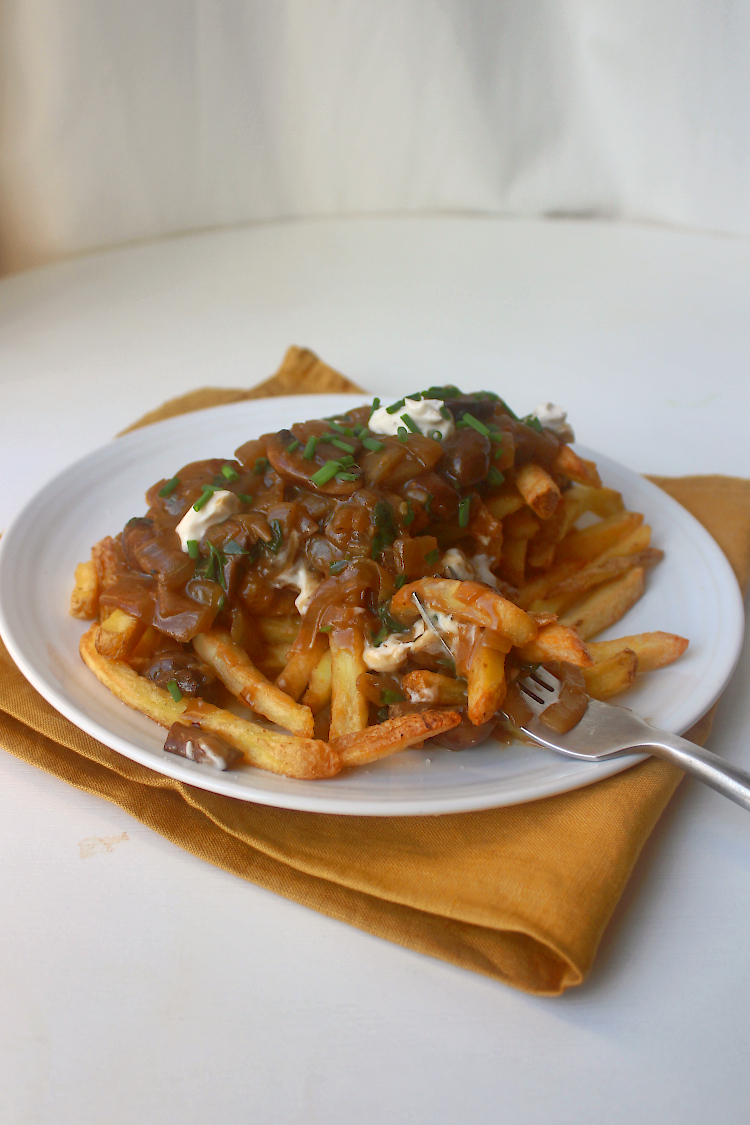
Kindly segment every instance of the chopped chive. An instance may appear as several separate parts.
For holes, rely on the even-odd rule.
[[[386,411],[389,415],[395,413],[402,408],[405,404],[405,400],[403,398],[390,406],[386,407]]]
[[[357,474],[349,472],[343,471],[339,471],[335,473],[337,481],[356,481],[358,478]]]
[[[373,401],[370,412],[370,418],[374,412],[379,409],[381,401],[379,397],[375,397]]]
[[[501,432],[493,430],[489,434],[490,441],[497,443],[502,444],[503,440],[503,435]]]
[[[173,700],[178,703],[183,699],[183,695],[176,681],[173,680],[168,682],[167,688]]]
[[[218,606],[218,611],[221,612],[225,608],[226,602],[226,597],[223,593],[219,599]]]
[[[259,457],[255,462],[253,468],[253,473],[257,475],[263,475],[269,467],[269,461],[267,457]]]
[[[188,554],[191,559],[196,560],[199,556],[199,548],[197,540],[192,539],[187,541]]]
[[[444,405],[440,407],[440,412],[443,418],[447,420],[450,420],[452,416],[450,410]]]
[[[463,421],[479,433],[485,437],[489,436],[490,432],[489,428],[483,423],[473,416],[471,413],[468,412],[463,415]]]
[[[339,472],[340,468],[339,462],[334,460],[327,460],[325,464],[312,475],[310,479],[313,484],[317,486],[321,486],[327,483]]]
[[[403,693],[399,691],[391,689],[383,689],[381,692],[381,703],[386,706],[390,704],[404,701],[405,697]]]
[[[292,453],[296,451],[300,446],[300,442],[295,439],[285,448],[288,453]]]
[[[336,436],[329,439],[331,444],[349,454],[353,454],[356,448]]]
[[[542,433],[542,425],[539,419],[534,415],[527,415],[522,421],[528,426],[540,434]]]
[[[333,626],[329,624],[320,626],[318,631],[324,633],[329,634],[332,632]]]
[[[239,479],[239,475],[231,465],[225,464],[221,470],[222,475],[230,482],[234,482]]]
[[[353,432],[356,437],[361,438],[367,433],[366,429],[362,425],[358,424],[354,428]]]
[[[385,444],[371,437],[363,436],[361,440],[364,447],[373,452],[377,452],[381,451],[385,448]]]
[[[243,503],[248,504],[253,504],[253,497],[246,494],[242,494],[238,493],[237,495],[239,500]]]
[[[351,437],[353,434],[353,430],[349,427],[342,426],[338,422],[328,419],[330,427],[340,434]]]
[[[158,493],[159,497],[165,498],[170,496],[180,484],[180,477],[175,476],[166,483]]]
[[[516,421],[520,421],[519,417],[515,413],[501,397],[498,401],[499,401],[502,407],[511,418]]]
[[[406,575],[402,574],[398,574],[395,579],[395,587],[397,590],[402,588],[405,584],[407,580]]]
[[[329,567],[329,573],[335,575],[341,573],[345,568],[347,564],[348,560],[343,559],[333,562]]]
[[[434,499],[433,494],[428,492],[425,500],[423,505],[426,512],[430,517],[432,513],[431,507]]]
[[[412,507],[410,499],[407,503],[407,507],[406,514],[402,518],[402,522],[407,528],[413,521],[415,517]]]
[[[380,630],[371,638],[371,647],[378,647],[386,638],[389,634],[387,627],[382,626]]]
[[[313,459],[319,439],[315,436],[311,436],[306,443],[303,454],[303,458],[309,461]]]
[[[499,486],[504,482],[505,478],[503,474],[493,466],[491,466],[487,475],[487,479],[490,484],[494,486]]]
[[[439,556],[439,552],[437,547],[429,552],[425,556],[425,563],[430,566],[434,565],[437,561]]]
[[[245,553],[242,547],[233,539],[229,539],[224,545],[223,551],[226,555],[235,556],[241,555]]]
[[[420,429],[408,413],[405,413],[400,416],[402,421],[405,423],[409,430],[413,433],[421,433]]]
[[[442,441],[442,431],[435,429],[429,432],[429,436],[432,440],[437,441]]]
[[[200,511],[212,497],[217,488],[212,485],[204,485],[202,494],[193,505],[193,509],[196,511]]]
[[[398,439],[403,443],[407,442],[408,436],[408,430],[404,427],[399,427],[397,433]]]
[[[339,459],[339,463],[343,466],[349,466],[355,464],[355,460],[353,456],[347,455]]]
[[[460,527],[465,527],[468,525],[471,505],[471,497],[466,497],[461,500],[459,507],[458,521]]]

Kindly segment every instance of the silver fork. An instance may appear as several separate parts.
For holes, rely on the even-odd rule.
[[[541,669],[516,681],[533,713],[532,718],[520,728],[543,746],[574,758],[592,762],[605,760],[630,753],[645,752],[671,762],[750,811],[750,773],[725,761],[709,751],[683,738],[655,728],[628,708],[591,699],[586,712],[578,724],[565,734],[557,734],[539,720],[539,713],[557,700],[561,685],[559,680],[546,670]]]

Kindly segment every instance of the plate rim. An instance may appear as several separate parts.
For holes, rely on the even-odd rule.
[[[358,798],[325,793],[325,781],[298,782],[312,788],[310,794],[273,792],[244,787],[233,794],[226,791],[232,787],[231,773],[194,773],[200,767],[166,755],[157,763],[152,749],[138,746],[82,712],[72,700],[44,676],[17,640],[4,603],[4,570],[12,551],[20,549],[30,514],[50,488],[61,488],[69,476],[74,477],[90,460],[95,463],[112,451],[153,444],[153,436],[195,424],[195,415],[216,417],[249,409],[260,402],[278,402],[280,408],[294,404],[301,408],[338,408],[342,402],[368,402],[372,395],[349,393],[274,396],[264,400],[244,400],[177,415],[115,437],[51,475],[28,499],[0,538],[0,633],[12,658],[28,681],[55,709],[77,727],[117,753],[179,783],[243,801],[293,810],[355,816],[386,816],[443,815],[521,804],[572,791],[627,770],[649,756],[641,753],[599,763],[575,763],[579,768],[565,776],[510,788],[506,782],[482,782],[481,793],[468,792],[463,796],[431,797],[427,791],[418,798],[401,799],[396,806],[380,797]],[[735,575],[720,546],[698,520],[663,489],[627,466],[577,444],[583,455],[592,455],[606,472],[607,464],[638,479],[639,485],[656,498],[660,507],[693,525],[725,577],[732,580],[723,592],[735,601],[734,611],[722,625],[730,631],[731,657],[707,704],[680,734],[712,707],[723,692],[740,658],[744,635],[744,601]]]

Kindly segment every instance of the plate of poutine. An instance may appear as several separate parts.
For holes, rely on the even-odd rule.
[[[77,726],[121,754],[172,778],[231,797],[294,809],[354,815],[418,815],[497,807],[564,792],[628,768],[642,756],[592,764],[563,759],[517,737],[522,718],[513,681],[540,662],[565,671],[569,698],[550,722],[571,722],[587,697],[617,698],[663,729],[683,733],[714,703],[733,671],[743,639],[743,603],[729,564],[711,537],[685,510],[650,482],[605,457],[574,445],[563,412],[549,405],[521,418],[496,394],[432,386],[391,404],[353,395],[306,395],[247,402],[188,414],[127,434],[66,469],[31,500],[0,541],[0,630],[13,659],[42,695]]]

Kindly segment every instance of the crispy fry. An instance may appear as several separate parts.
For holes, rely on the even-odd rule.
[[[185,697],[177,703],[167,691],[139,675],[125,663],[104,656],[97,651],[95,641],[99,626],[93,624],[81,639],[80,650],[85,663],[97,677],[119,700],[168,729],[175,721],[194,722],[203,730],[217,734],[241,751],[250,764],[286,776],[309,779],[333,776],[341,767],[341,759],[336,750],[319,740],[274,732],[200,700]]]
[[[276,684],[294,700],[298,700],[304,691],[317,664],[327,648],[327,640],[325,634],[318,634],[309,649],[298,649],[293,646],[289,654],[288,661],[277,678]]]
[[[424,740],[452,729],[460,724],[462,718],[458,712],[435,710],[401,716],[367,728],[363,731],[344,735],[332,740],[330,744],[331,750],[341,756],[343,766],[357,766],[367,764],[407,748]]]
[[[506,484],[505,490],[489,498],[485,501],[486,505],[494,516],[500,520],[504,520],[506,517],[524,507],[525,502],[523,498],[516,488],[510,484]]]
[[[565,533],[567,533],[582,515],[587,512],[592,512],[601,518],[605,518],[616,514],[624,510],[624,505],[621,493],[611,488],[575,484],[563,494],[563,498],[565,505]]]
[[[327,650],[320,659],[311,676],[308,688],[302,700],[303,704],[310,708],[313,714],[316,715],[331,703],[332,683],[332,667],[330,650]]]
[[[313,716],[310,708],[297,703],[273,684],[257,669],[243,649],[233,643],[229,634],[216,628],[208,633],[197,635],[191,643],[201,657],[213,670],[229,691],[244,702],[260,715],[296,734],[310,737],[313,732]]]
[[[687,639],[674,634],[656,631],[632,635],[609,641],[590,642],[588,647],[596,664],[606,660],[626,649],[636,653],[638,660],[638,672],[651,671],[671,664],[685,652],[689,643]]]
[[[118,559],[117,545],[113,537],[107,536],[92,547],[92,560],[96,569],[99,582],[100,592],[116,582]]]
[[[142,622],[119,609],[114,609],[101,624],[96,640],[97,650],[103,655],[115,659],[126,659],[133,649],[144,630],[144,626]]]
[[[452,614],[458,621],[491,629],[503,634],[514,644],[524,644],[536,636],[537,626],[523,610],[494,591],[479,583],[436,578],[425,578],[401,588],[393,597],[390,611],[396,616],[406,621],[413,621],[418,615],[411,596],[414,591],[421,595],[430,610]]]
[[[641,567],[635,567],[624,575],[610,583],[599,587],[575,605],[560,618],[560,624],[575,628],[584,641],[594,636],[620,619],[641,596],[645,587],[645,570]]]
[[[545,520],[550,518],[560,502],[561,494],[559,487],[545,469],[533,462],[527,462],[518,471],[516,475],[516,486],[531,510],[541,519]]]
[[[575,560],[585,564],[593,560],[632,533],[643,521],[642,513],[624,512],[606,518],[581,530],[574,530],[557,546],[556,561]]]
[[[465,706],[467,698],[467,686],[466,681],[448,676],[444,674],[422,669],[418,669],[408,673],[403,677],[402,684],[403,689],[407,692],[410,702],[431,703],[450,706]]]
[[[480,641],[475,649],[468,672],[468,715],[471,723],[477,726],[489,721],[501,706],[506,693],[505,658],[503,653]]]
[[[77,565],[75,572],[75,586],[72,592],[69,611],[72,616],[81,619],[92,619],[97,616],[99,601],[99,580],[97,571],[93,561],[89,560]]]
[[[595,559],[595,563],[602,563],[613,557],[623,556],[640,553],[649,549],[651,537],[651,528],[645,524],[641,524],[617,543],[613,544],[605,550]]]
[[[621,650],[589,668],[582,670],[587,694],[593,698],[604,701],[625,690],[635,681],[639,663],[637,655],[630,649]]]
[[[536,611],[545,610],[560,615],[580,597],[602,584],[616,578],[637,566],[650,569],[663,558],[663,552],[650,548],[637,553],[623,556],[613,556],[601,561],[596,560],[559,583],[549,591],[547,598],[536,602],[532,608]]]
[[[579,457],[569,445],[562,445],[553,464],[554,472],[567,477],[571,480],[582,484],[601,488],[601,479],[593,462]]]
[[[263,641],[270,645],[277,644],[291,644],[297,637],[300,625],[300,617],[280,616],[276,617],[268,616],[260,616],[253,619],[253,627],[256,628]]]
[[[504,545],[500,569],[503,577],[513,585],[517,587],[523,585],[525,577],[526,559],[529,543],[528,539],[508,539]]]
[[[330,636],[331,674],[331,715],[330,738],[333,739],[362,730],[367,727],[369,710],[368,702],[357,686],[357,678],[368,670],[363,658],[364,638],[361,630],[353,626],[345,629],[334,630]]]
[[[575,630],[558,623],[553,623],[540,628],[537,637],[529,643],[516,649],[515,655],[524,663],[535,663],[551,661],[564,661],[581,668],[591,667],[593,661],[584,642]]]
[[[529,542],[526,560],[527,565],[536,569],[547,569],[553,565],[556,545],[562,539],[565,532],[565,518],[566,510],[563,496],[563,500],[549,519],[543,521],[537,533]]]
[[[524,507],[503,520],[503,531],[505,539],[530,539],[536,535],[540,528],[540,522],[533,514],[530,508]]]

